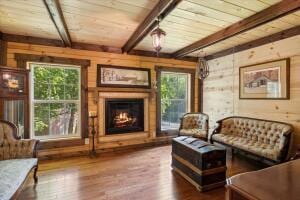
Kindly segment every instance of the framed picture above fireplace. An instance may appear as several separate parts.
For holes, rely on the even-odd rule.
[[[113,87],[134,88],[141,88],[150,89],[151,87],[151,82],[150,69],[142,68],[128,67],[118,66],[108,65],[104,65],[98,64],[97,67],[97,86],[100,87]]]

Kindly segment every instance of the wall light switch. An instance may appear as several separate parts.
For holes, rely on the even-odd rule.
[[[89,144],[89,138],[85,138],[85,144]]]

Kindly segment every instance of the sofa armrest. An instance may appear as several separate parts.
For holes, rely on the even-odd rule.
[[[180,125],[179,129],[180,131],[183,127],[183,117],[180,117]]]
[[[285,143],[283,148],[281,149],[279,158],[277,158],[281,161],[279,162],[286,162],[284,161],[288,160],[288,155],[289,155],[292,137],[292,130],[287,132],[286,132],[282,135],[284,138]]]
[[[9,151],[10,159],[13,158],[36,158],[37,156],[37,147],[39,142],[38,140],[28,139],[23,139],[21,140],[16,140],[9,144],[10,146]]]
[[[222,126],[222,120],[218,120],[216,123],[217,125],[213,131],[210,137],[210,142],[213,143],[212,135],[213,136],[215,134],[219,134],[221,132]]]

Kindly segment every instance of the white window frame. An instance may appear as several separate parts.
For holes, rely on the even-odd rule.
[[[27,65],[27,69],[30,69],[29,77],[29,81],[30,89],[29,87],[30,97],[30,137],[35,139],[44,140],[52,140],[52,139],[56,140],[74,138],[80,138],[82,130],[81,129],[81,67],[79,66],[74,65],[56,64],[51,63],[35,62],[28,62]],[[79,89],[78,92],[79,100],[35,100],[34,97],[34,70],[35,66],[32,65],[43,65],[49,67],[49,68],[76,69],[79,71],[79,81],[78,85]],[[79,111],[78,119],[78,129],[76,134],[61,135],[39,136],[35,136],[34,131],[34,104],[37,103],[73,103],[78,104],[78,113]]]

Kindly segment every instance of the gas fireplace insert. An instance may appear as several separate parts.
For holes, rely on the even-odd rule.
[[[106,99],[105,106],[105,130],[107,135],[114,134],[120,134],[127,133],[144,131],[144,99]]]

